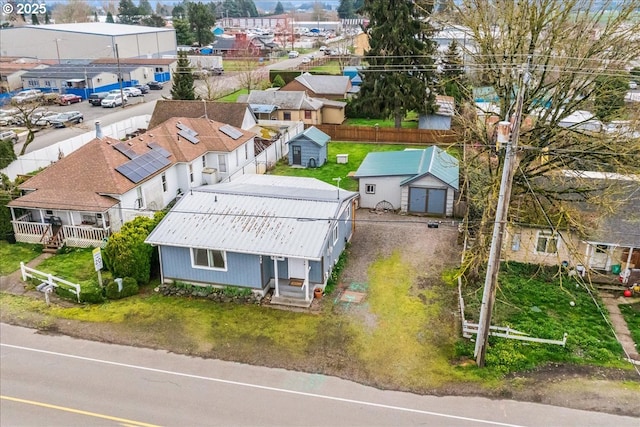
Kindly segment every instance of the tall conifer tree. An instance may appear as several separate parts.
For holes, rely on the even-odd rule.
[[[179,51],[178,56],[177,67],[173,76],[173,85],[171,91],[172,100],[195,100],[196,98],[194,86],[194,79],[192,74],[192,70],[186,51]]]

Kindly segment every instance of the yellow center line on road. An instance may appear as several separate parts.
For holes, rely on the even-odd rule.
[[[12,397],[8,396],[0,395],[0,399],[38,406],[82,415],[114,421],[128,426],[151,427],[160,427],[156,425],[140,422],[117,417],[81,410],[35,401]]]

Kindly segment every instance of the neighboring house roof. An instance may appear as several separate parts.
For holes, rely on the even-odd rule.
[[[176,162],[190,162],[209,152],[231,152],[254,137],[255,133],[237,129],[241,136],[234,139],[219,129],[226,124],[202,118],[189,118],[180,117],[171,119],[124,143],[110,137],[96,138],[63,158],[19,186],[23,190],[35,190],[13,201],[9,205],[14,207],[64,209],[86,211],[102,211],[118,203],[115,199],[106,195],[116,196],[124,194],[143,182],[159,174]],[[134,155],[138,156],[151,151],[149,143],[155,143],[169,152],[167,165],[157,170],[141,181],[134,183],[115,169],[132,160],[113,146],[121,144]],[[199,142],[194,144],[178,136],[178,124],[186,126],[196,132]]]
[[[307,178],[246,174],[228,183],[200,187],[184,195],[147,238],[146,242],[155,245],[202,248],[270,256],[298,257],[318,260],[322,258],[327,238],[335,224],[334,220],[344,202],[357,196],[357,193],[346,191],[313,178]]]
[[[343,101],[332,100],[324,98],[312,98],[314,99],[320,102],[321,102],[323,107],[338,108],[344,108],[346,107],[347,103]]]
[[[194,118],[207,117],[212,120],[228,124],[237,128],[242,128],[244,118],[249,106],[247,103],[232,103],[208,101],[168,100],[158,100],[149,123],[149,128],[156,127],[170,118],[177,116]]]
[[[245,101],[250,104],[275,105],[281,110],[318,110],[322,108],[323,103],[317,100],[308,96],[305,91],[287,91],[265,90],[255,90],[250,92]]]
[[[249,104],[251,109],[254,113],[255,114],[269,114],[277,110],[279,108],[275,105],[263,104]]]
[[[313,92],[317,94],[343,95],[348,92],[351,85],[349,76],[316,75],[312,75],[308,73],[304,73],[301,75],[296,77],[295,80]]]
[[[330,136],[321,131],[315,127],[311,126],[305,130],[305,131],[288,141],[287,140],[287,144],[293,143],[302,139],[312,142],[321,147],[323,147],[330,141]]]
[[[435,145],[423,150],[412,150],[381,152],[369,152],[355,174],[354,178],[394,176],[407,176],[408,178],[402,181],[401,185],[405,185],[428,174],[430,174],[455,189],[459,189],[459,164],[457,159]]]
[[[453,116],[455,113],[455,100],[452,96],[436,95],[435,100],[436,104],[438,108],[435,114],[445,116]]]

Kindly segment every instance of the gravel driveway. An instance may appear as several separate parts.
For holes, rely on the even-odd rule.
[[[378,213],[372,212],[367,209],[359,209],[356,213],[356,228],[351,242],[350,255],[342,274],[342,282],[346,285],[353,282],[368,282],[368,270],[370,265],[378,259],[388,257],[396,250],[401,251],[402,259],[409,263],[423,276],[441,275],[443,268],[458,265],[460,260],[461,247],[457,243],[458,230],[457,224],[450,220],[403,215],[392,213]],[[428,222],[438,222],[438,228],[428,228]]]

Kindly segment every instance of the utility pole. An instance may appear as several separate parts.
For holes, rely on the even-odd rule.
[[[123,90],[123,81],[121,69],[120,58],[118,48],[118,44],[116,43],[114,44],[115,48],[115,52],[117,64],[118,78],[120,91],[121,99],[121,108],[125,109],[125,104]]]
[[[507,137],[504,162],[495,218],[484,288],[474,354],[478,367],[484,367],[493,307],[495,299],[495,293],[500,263],[500,257],[511,194],[513,177],[515,173],[517,162],[516,152],[518,144],[525,90],[529,80],[529,58],[522,76],[517,98],[513,124],[508,121],[500,123],[511,125],[511,135]]]

